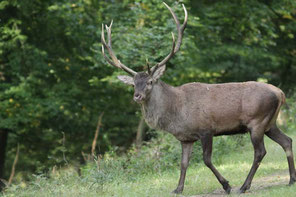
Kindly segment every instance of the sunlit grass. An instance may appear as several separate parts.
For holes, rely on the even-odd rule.
[[[177,185],[179,177],[179,168],[172,168],[162,171],[149,171],[144,174],[134,174],[130,177],[125,177],[118,172],[116,176],[112,178],[112,181],[102,182],[97,182],[90,172],[90,177],[79,177],[76,171],[71,168],[60,171],[50,178],[39,176],[33,181],[29,183],[25,183],[11,186],[3,195],[8,197],[13,196],[68,196],[72,197],[89,196],[124,196],[128,197],[149,196],[173,196],[171,193]],[[265,142],[267,153],[260,166],[254,178],[251,188],[244,196],[277,196],[281,195],[290,196],[295,196],[296,186],[287,186],[289,179],[288,166],[285,154],[281,147],[267,138],[265,138]],[[231,196],[237,196],[236,192],[243,183],[251,167],[253,160],[253,149],[250,141],[244,147],[225,155],[221,155],[218,164],[213,163],[219,171],[229,182],[233,189]],[[219,197],[224,195],[222,187],[213,174],[203,163],[197,163],[191,162],[187,173],[184,191],[182,196],[211,196],[212,193]]]

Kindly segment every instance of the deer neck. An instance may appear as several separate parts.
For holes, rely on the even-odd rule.
[[[176,106],[171,103],[174,103],[177,98],[177,89],[159,80],[157,83],[155,83],[151,92],[148,99],[142,104],[142,110],[146,123],[153,128],[164,130],[166,130],[167,125],[169,121],[165,121],[166,117],[172,117],[172,114],[167,114],[172,112],[171,106]]]

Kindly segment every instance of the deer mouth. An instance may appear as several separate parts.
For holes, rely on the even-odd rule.
[[[137,93],[135,93],[134,96],[134,98],[133,98],[135,102],[140,103],[142,103],[144,101],[145,97],[144,95]]]

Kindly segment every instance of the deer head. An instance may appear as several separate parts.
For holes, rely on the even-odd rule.
[[[148,65],[148,71],[137,72],[129,68],[122,63],[118,59],[112,49],[111,36],[111,31],[113,20],[108,28],[107,24],[106,27],[108,39],[108,44],[105,39],[104,26],[102,23],[102,32],[101,36],[102,46],[102,52],[104,57],[108,63],[126,72],[131,76],[122,75],[118,76],[119,80],[126,84],[134,86],[134,100],[139,103],[143,102],[148,98],[153,88],[154,84],[156,84],[159,79],[164,73],[166,67],[165,66],[166,62],[168,62],[179,49],[181,45],[182,41],[183,33],[187,24],[187,18],[188,18],[186,9],[184,5],[182,4],[184,10],[185,16],[183,24],[181,26],[179,21],[175,14],[169,6],[165,2],[164,5],[168,8],[172,15],[176,24],[177,29],[178,33],[177,44],[175,41],[174,35],[172,32],[172,47],[170,53],[160,62],[155,65],[151,68]],[[108,58],[104,51],[105,47],[106,48],[111,58],[112,59]]]

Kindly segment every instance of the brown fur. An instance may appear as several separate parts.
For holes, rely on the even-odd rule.
[[[290,174],[290,185],[296,181],[296,174],[294,164],[292,149],[292,140],[280,131],[276,125],[276,120],[280,109],[285,100],[285,94],[278,88],[269,84],[258,82],[229,83],[219,84],[190,83],[177,87],[173,87],[159,80],[154,80],[154,76],[141,73],[133,78],[135,86],[135,95],[140,95],[140,100],[134,99],[142,105],[142,110],[145,120],[150,127],[168,132],[174,135],[182,143],[182,152],[181,173],[178,186],[173,193],[179,193],[183,191],[186,171],[190,157],[193,143],[198,140],[201,140],[203,151],[204,162],[213,172],[228,194],[232,190],[227,181],[217,170],[211,162],[212,144],[212,140],[213,136],[228,135],[250,132],[251,140],[254,147],[254,162],[249,174],[240,190],[241,194],[250,188],[253,177],[261,161],[266,153],[263,140],[265,134],[283,147],[287,154]]]
[[[274,86],[268,84],[257,82],[234,83],[216,84],[190,83],[177,87],[172,87],[160,81],[155,84],[149,96],[142,105],[144,116],[146,121],[151,127],[163,130],[173,134],[179,141],[191,141],[198,140],[198,138],[191,139],[191,136],[197,136],[204,131],[211,131],[214,135],[218,135],[231,133],[240,132],[242,127],[250,129],[260,124],[262,134],[266,132],[275,121],[279,110],[283,102],[282,91]]]
[[[141,104],[143,114],[148,125],[154,128],[166,131],[172,134],[181,142],[182,148],[181,173],[178,186],[173,193],[179,193],[183,191],[186,172],[188,166],[193,144],[196,140],[201,140],[204,163],[212,171],[227,193],[230,193],[231,188],[227,181],[218,171],[211,162],[213,136],[224,135],[230,135],[249,131],[254,150],[254,159],[252,167],[243,185],[240,189],[241,194],[250,188],[252,180],[261,161],[266,153],[263,139],[265,134],[273,140],[281,145],[286,152],[288,160],[290,176],[290,185],[296,181],[296,176],[292,148],[292,140],[278,129],[276,125],[276,121],[280,108],[285,101],[284,93],[279,89],[274,86],[268,84],[257,82],[232,83],[216,84],[192,83],[185,84],[179,87],[173,87],[159,80],[165,70],[165,65],[169,60],[180,48],[182,41],[183,33],[187,23],[187,12],[185,6],[182,4],[185,15],[183,24],[181,25],[175,14],[169,6],[164,3],[171,13],[175,21],[178,33],[177,43],[175,43],[174,35],[172,34],[173,42],[171,51],[165,58],[146,72],[136,72],[126,66],[119,61],[112,50],[111,43],[111,33],[112,21],[109,27],[106,26],[108,38],[108,45],[104,37],[104,25],[102,25],[102,52],[104,57],[108,63],[129,73],[133,78],[129,76],[117,76],[121,81],[129,85],[133,85],[135,90],[134,96],[134,100]],[[108,51],[111,58],[110,60],[104,52],[105,47]]]

